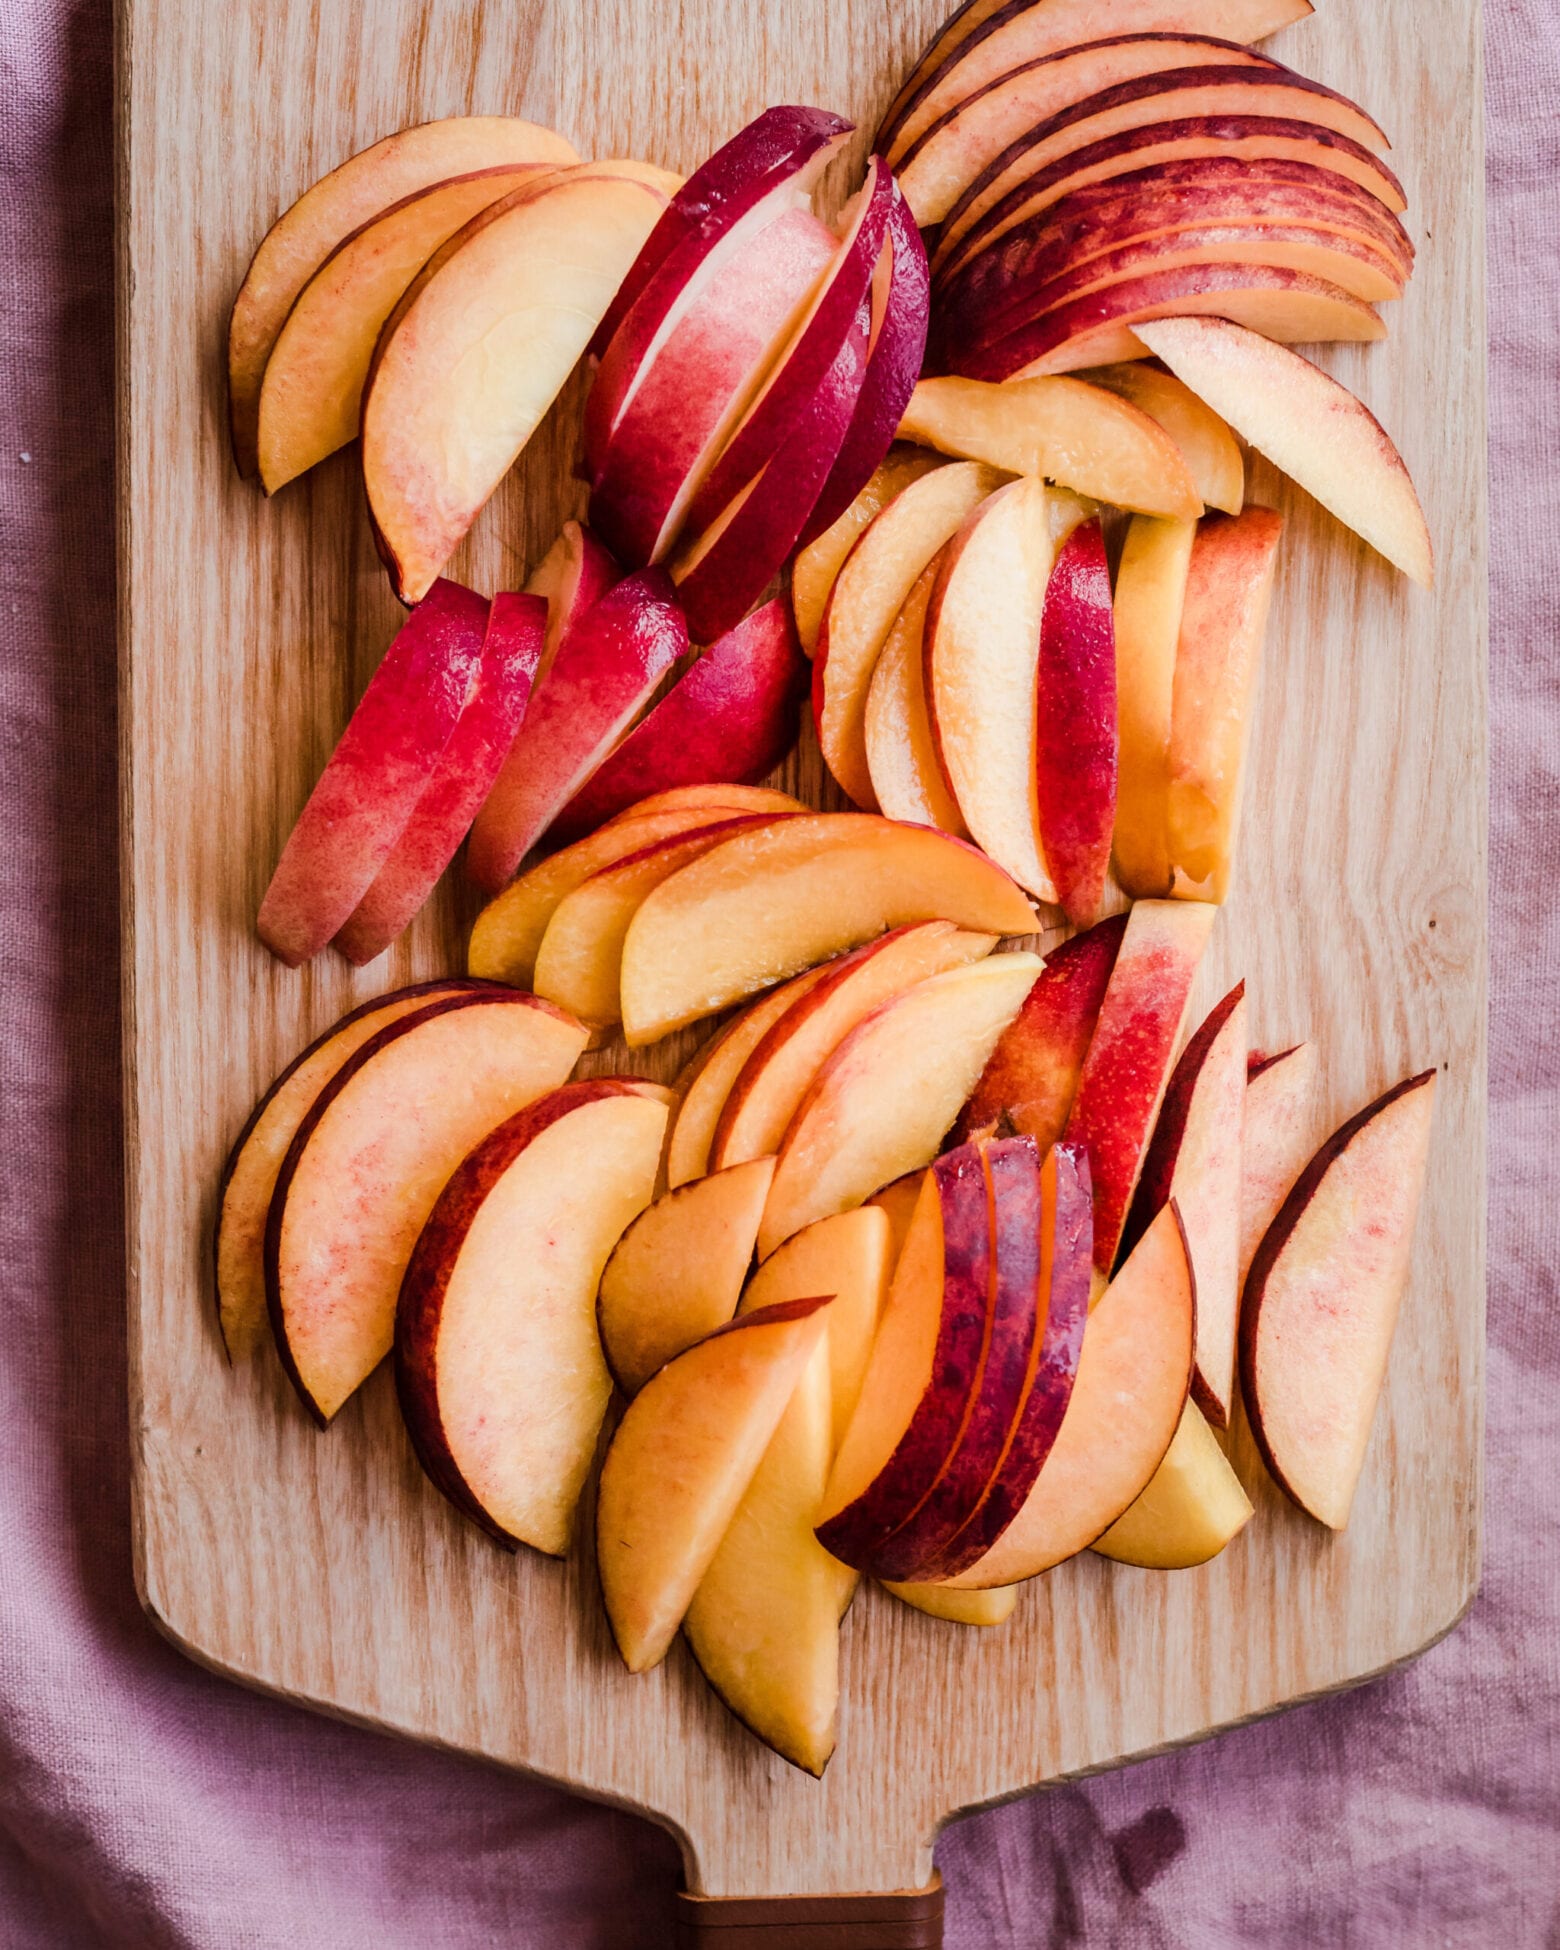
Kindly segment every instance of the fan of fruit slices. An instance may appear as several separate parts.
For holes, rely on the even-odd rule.
[[[1087,0],[970,0],[925,50],[884,120],[860,186],[829,225],[812,197],[854,130],[820,108],[772,107],[684,181],[635,159],[585,161],[556,133],[513,118],[451,118],[392,135],[315,184],[264,239],[232,312],[229,397],[235,458],[270,494],[354,441],[378,548],[408,613],[296,823],[259,912],[261,939],[294,967],[330,947],[365,965],[401,936],[457,854],[486,895],[462,973],[378,997],[332,1027],[276,1079],[231,1152],[215,1247],[222,1334],[235,1362],[272,1340],[304,1406],[323,1428],[388,1354],[411,1439],[432,1482],[500,1545],[567,1553],[605,1433],[593,1521],[602,1600],[627,1667],[656,1665],[678,1632],[731,1710],[787,1760],[820,1775],[836,1742],[839,1624],[863,1576],[936,1619],[999,1626],[1030,1579],[1086,1549],[1145,1568],[1186,1569],[1222,1552],[1254,1514],[1224,1443],[1241,1404],[1273,1481],[1319,1523],[1346,1525],[1404,1292],[1431,1131],[1435,1071],[1404,1080],[1328,1136],[1318,1050],[1251,1051],[1243,984],[1192,1028],[1192,986],[1235,868],[1245,754],[1283,523],[1245,498],[1244,441],[1417,583],[1433,580],[1425,518],[1394,444],[1361,403],[1291,344],[1380,338],[1415,257],[1379,126],[1256,45],[1311,12],[1308,0],[1119,0],[1106,39]],[[482,596],[445,575],[457,547],[583,357],[592,363],[578,462],[589,500],[520,589]],[[673,1085],[574,1074],[582,1053],[615,1036],[635,1052],[698,1024],[710,1033]],[[815,809],[764,782],[808,735],[853,811]]]

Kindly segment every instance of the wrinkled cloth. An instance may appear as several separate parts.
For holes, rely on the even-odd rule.
[[[0,1950],[470,1950],[495,1944],[551,1950],[669,1946],[675,1849],[654,1827],[478,1765],[337,1725],[223,1683],[176,1656],[141,1618],[131,1581],[121,1212],[115,741],[110,7],[6,0],[1,44],[0,615],[5,625],[0,935],[5,1009],[0,1260]],[[1555,0],[1489,0],[1494,629],[1494,973],[1487,1554],[1482,1596],[1454,1636],[1396,1677],[1186,1751],[965,1821],[942,1839],[951,1950],[1086,1944],[1118,1950],[1560,1947],[1560,1637],[1553,1485],[1560,1454],[1560,922],[1552,884],[1560,855],[1560,386],[1556,386],[1560,288],[1560,9]]]

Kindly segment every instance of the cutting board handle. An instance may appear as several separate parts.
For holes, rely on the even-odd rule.
[[[677,1898],[677,1950],[942,1950],[944,1905],[941,1878],[935,1875],[928,1888],[881,1895],[858,1894],[829,1896],[712,1898],[681,1894]]]

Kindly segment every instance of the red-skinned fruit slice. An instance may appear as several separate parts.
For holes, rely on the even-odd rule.
[[[607,547],[580,522],[566,522],[556,540],[526,582],[525,593],[541,597],[547,603],[547,627],[542,656],[533,681],[533,689],[545,680],[563,643],[599,599],[623,577],[621,569]]]
[[[809,683],[809,667],[798,643],[789,603],[777,596],[715,641],[604,761],[548,829],[556,840],[572,841],[608,822],[650,795],[684,786],[710,782],[753,783],[767,775],[793,749],[799,730],[799,709]]]
[[[1305,1170],[1256,1254],[1246,1288],[1241,1321],[1241,1389],[1260,1452],[1275,1481],[1298,1506],[1335,1531],[1346,1527],[1362,1469],[1400,1303],[1406,1288],[1433,1118],[1436,1072],[1431,1070],[1398,1085],[1335,1132]]]
[[[335,937],[335,945],[349,961],[361,966],[383,952],[406,928],[425,903],[468,832],[515,739],[526,710],[545,639],[547,605],[537,596],[500,593],[492,600],[476,688],[429,783],[396,845],[353,913]]]
[[[1319,1063],[1315,1045],[1306,1043],[1276,1055],[1250,1055],[1243,1129],[1238,1291],[1243,1291],[1255,1252],[1317,1145]]]
[[[296,967],[319,952],[348,919],[391,854],[450,743],[477,679],[488,615],[488,601],[457,584],[440,579],[412,613],[388,649],[288,839],[260,909],[257,924],[261,939],[283,962]]]
[[[1047,587],[1040,632],[1037,757],[1040,834],[1045,858],[1067,918],[1076,927],[1089,927],[1097,920],[1104,897],[1116,811],[1118,756],[1116,666],[1111,584],[1100,521],[1083,522],[1060,549]]]
[[[544,683],[538,687],[521,730],[472,829],[467,868],[478,885],[492,894],[504,886],[558,813],[613,748],[661,680],[688,648],[687,626],[663,572],[649,571],[623,580],[597,601],[566,638]]]

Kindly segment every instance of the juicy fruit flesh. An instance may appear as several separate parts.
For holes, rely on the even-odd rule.
[[[1188,1401],[1172,1444],[1157,1472],[1128,1511],[1095,1542],[1092,1549],[1116,1561],[1156,1569],[1183,1569],[1205,1563],[1222,1551],[1252,1518],[1254,1507],[1196,1404]]]

